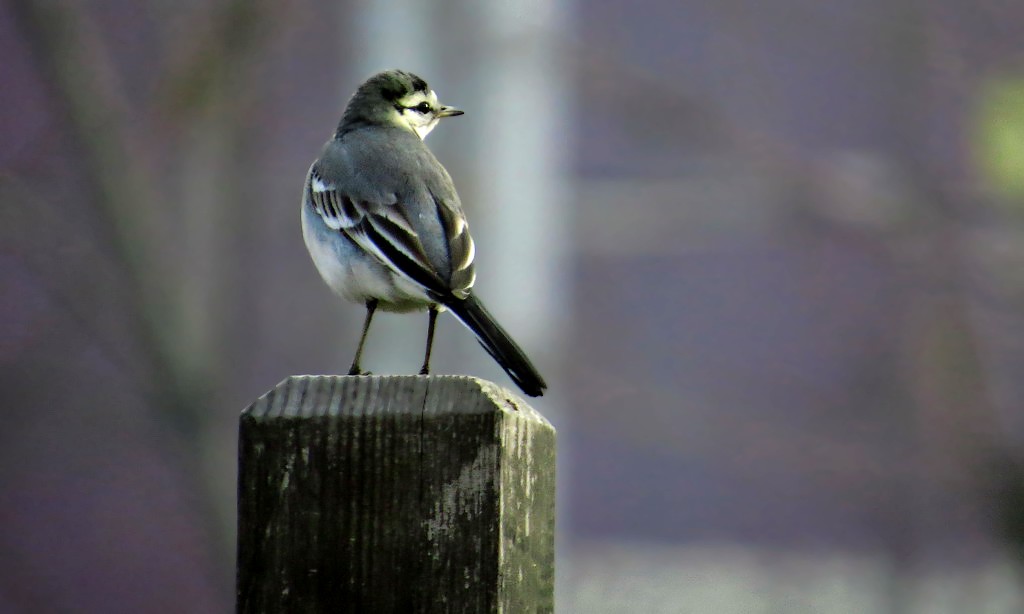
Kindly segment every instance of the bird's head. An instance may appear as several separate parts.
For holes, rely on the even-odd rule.
[[[338,135],[361,125],[397,126],[413,131],[423,140],[435,126],[441,118],[462,115],[464,111],[440,104],[435,93],[423,79],[409,72],[400,70],[388,70],[374,75],[365,81],[350,99],[338,130]]]

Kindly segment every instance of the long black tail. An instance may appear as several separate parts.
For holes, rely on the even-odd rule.
[[[527,395],[536,397],[542,395],[547,386],[544,380],[522,350],[511,337],[496,321],[480,301],[472,296],[462,300],[454,299],[446,302],[446,307],[464,324],[474,333],[480,343],[522,390]]]

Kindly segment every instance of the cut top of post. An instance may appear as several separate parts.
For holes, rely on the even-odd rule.
[[[491,382],[468,376],[346,376],[302,375],[287,378],[243,411],[243,417],[258,420],[282,418],[309,418],[334,416],[389,415],[406,414],[414,411],[427,415],[493,413],[497,407],[503,412],[516,414],[519,418],[538,422],[550,427],[550,422],[514,393]]]

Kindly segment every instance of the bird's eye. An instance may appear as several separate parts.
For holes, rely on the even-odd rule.
[[[422,102],[414,108],[421,113],[427,113],[431,111],[431,105],[427,102]]]

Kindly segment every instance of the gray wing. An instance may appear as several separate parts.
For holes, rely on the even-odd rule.
[[[346,141],[331,141],[311,168],[306,186],[312,207],[328,227],[344,234],[388,268],[422,287],[439,301],[450,295],[465,299],[475,280],[474,260],[475,248],[457,195],[446,171],[415,135],[385,134],[377,138],[356,133]]]

